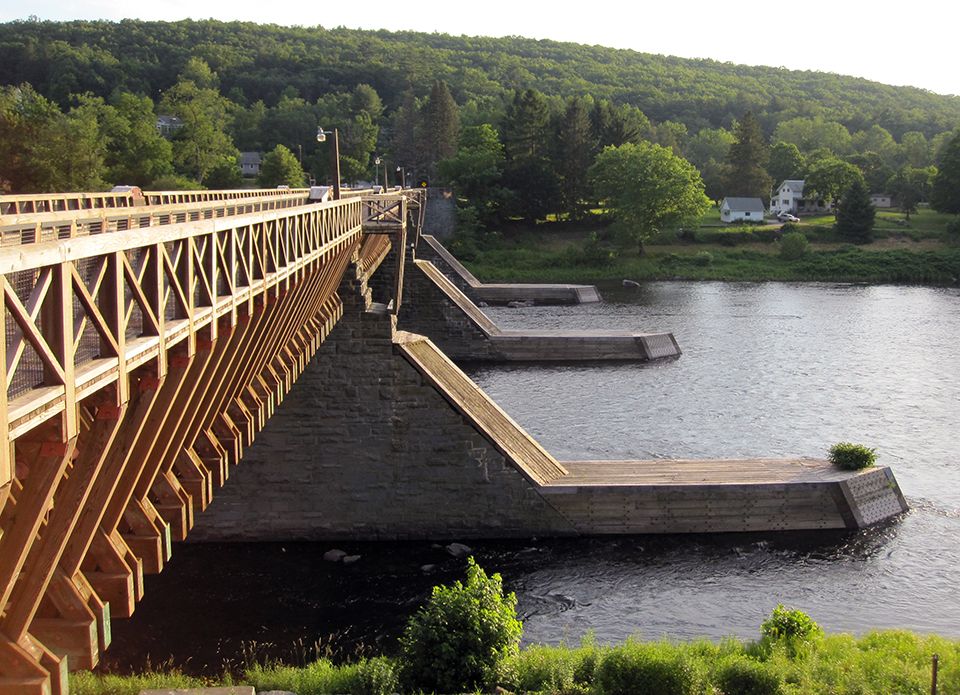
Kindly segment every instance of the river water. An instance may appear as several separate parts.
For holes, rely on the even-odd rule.
[[[877,448],[879,463],[891,466],[913,510],[897,521],[856,533],[632,537],[473,543],[480,566],[503,574],[506,588],[517,593],[526,642],[575,642],[591,631],[601,643],[628,638],[757,637],[759,624],[778,602],[807,611],[827,630],[861,633],[871,628],[899,627],[960,637],[960,463],[957,459],[960,400],[960,290],[882,286],[662,282],[647,284],[637,290],[605,289],[605,303],[571,307],[491,308],[486,310],[502,328],[608,328],[673,332],[684,351],[680,359],[653,365],[473,366],[467,372],[516,419],[559,459],[683,457],[822,456],[833,442],[847,439]],[[114,642],[104,662],[113,669],[128,670],[167,660],[196,672],[220,670],[222,661],[238,663],[244,651],[302,661],[319,638],[324,652],[390,651],[406,617],[423,601],[432,585],[462,577],[463,563],[432,543],[339,544],[363,557],[352,566],[325,564],[321,556],[332,544],[185,545],[175,548],[173,560],[160,576],[148,578],[146,597],[132,620],[114,622]]]

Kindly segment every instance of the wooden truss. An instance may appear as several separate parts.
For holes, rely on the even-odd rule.
[[[110,616],[129,616],[143,593],[143,574],[160,571],[171,556],[171,540],[182,540],[276,408],[343,312],[336,290],[348,263],[358,261],[366,220],[377,229],[362,262],[370,273],[390,251],[383,238],[397,244],[401,260],[407,213],[402,195],[382,204],[360,195],[322,204],[307,204],[305,192],[267,192],[245,201],[231,192],[206,192],[206,199],[169,201],[157,206],[114,205],[93,215],[106,226],[92,228],[86,199],[105,201],[102,194],[34,197],[32,204],[0,198],[0,229],[11,232],[0,247],[0,314],[7,338],[0,345],[0,435],[0,694],[66,693],[66,669],[93,667],[110,642]]]

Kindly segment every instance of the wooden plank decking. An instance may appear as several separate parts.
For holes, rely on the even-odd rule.
[[[648,333],[597,329],[585,330],[502,330],[478,306],[432,263],[417,259],[414,264],[447,298],[455,307],[487,337],[497,361],[514,362],[603,361],[646,361],[680,356],[681,350],[672,333]],[[479,356],[474,359],[489,359],[489,356]]]
[[[544,484],[566,475],[566,470],[537,442],[498,406],[491,398],[425,337],[397,330],[394,341],[401,353],[448,401],[457,410],[469,420],[530,480],[538,484]]]
[[[444,274],[448,273],[458,279],[454,284],[462,287],[471,300],[491,304],[507,304],[513,302],[526,302],[536,304],[576,304],[602,301],[596,286],[590,285],[533,283],[482,283],[432,235],[422,235],[421,237],[429,249],[431,258]]]

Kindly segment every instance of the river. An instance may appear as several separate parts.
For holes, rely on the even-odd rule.
[[[605,288],[605,303],[570,307],[490,308],[485,311],[503,328],[610,328],[673,332],[684,352],[680,359],[652,365],[472,366],[466,371],[558,459],[825,455],[830,444],[845,439],[877,448],[878,462],[892,467],[913,510],[897,521],[856,533],[622,537],[471,543],[481,567],[503,573],[506,588],[517,593],[526,642],[574,643],[590,631],[602,643],[637,635],[646,638],[757,637],[759,624],[778,602],[807,611],[828,631],[863,632],[871,628],[899,627],[960,637],[960,598],[956,591],[956,568],[960,566],[960,467],[956,449],[960,410],[960,290],[882,286],[660,282],[632,290]],[[193,672],[218,671],[223,660],[239,663],[241,651],[302,661],[319,638],[321,652],[337,655],[393,649],[404,620],[429,593],[430,586],[462,577],[463,563],[432,543],[338,544],[363,557],[352,566],[325,564],[320,556],[334,544],[185,545],[175,548],[173,560],[160,576],[148,578],[146,597],[132,620],[114,622],[114,642],[104,663],[121,672],[168,660]]]

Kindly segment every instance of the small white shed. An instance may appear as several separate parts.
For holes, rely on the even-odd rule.
[[[886,193],[871,193],[870,198],[871,204],[876,208],[890,208],[893,204],[891,195]]]
[[[726,197],[722,202],[720,209],[721,217],[721,221],[726,222],[747,221],[758,222],[762,222],[764,218],[765,210],[762,200],[758,198],[734,197]]]

